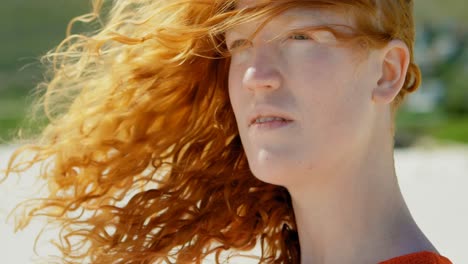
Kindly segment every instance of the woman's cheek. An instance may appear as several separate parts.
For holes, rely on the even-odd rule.
[[[231,67],[239,67],[240,65],[244,65],[248,63],[249,58],[251,58],[252,57],[251,52],[249,49],[243,49],[245,50],[241,50],[233,52],[232,51],[231,58]]]

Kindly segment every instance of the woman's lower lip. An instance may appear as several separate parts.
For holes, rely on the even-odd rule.
[[[254,123],[250,126],[259,129],[272,129],[281,128],[289,125],[289,124],[293,122],[291,120],[285,121],[273,120],[275,121],[271,121],[260,123]]]

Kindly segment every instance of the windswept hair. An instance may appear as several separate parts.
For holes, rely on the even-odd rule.
[[[39,178],[46,180],[49,192],[47,197],[29,200],[21,204],[22,220],[17,223],[17,229],[25,228],[33,218],[44,215],[61,229],[58,241],[54,242],[63,254],[62,261],[68,263],[201,263],[208,254],[216,253],[217,261],[221,261],[221,252],[230,250],[247,251],[259,244],[261,249],[260,263],[300,263],[299,240],[290,196],[286,188],[261,182],[252,175],[243,150],[228,95],[227,80],[230,59],[224,41],[224,32],[231,27],[254,19],[271,17],[293,7],[318,7],[333,8],[344,7],[356,14],[360,35],[372,45],[377,46],[396,38],[404,40],[412,52],[414,40],[411,0],[357,0],[276,1],[248,9],[235,9],[235,0],[117,0],[110,3],[94,0],[92,13],[74,19],[70,24],[67,38],[54,50],[44,57],[51,70],[51,77],[43,87],[44,92],[39,104],[50,121],[38,138],[17,150],[8,163],[7,174],[26,171],[37,163],[41,165]],[[404,88],[394,103],[395,108],[407,92],[415,91],[420,81],[419,70],[412,57]],[[78,22],[92,24],[97,30],[73,35],[72,25]]]

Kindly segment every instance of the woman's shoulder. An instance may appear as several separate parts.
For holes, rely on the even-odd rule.
[[[452,262],[446,257],[434,252],[428,251],[419,251],[421,252],[417,252],[404,255],[400,256],[381,262],[378,263],[380,264],[452,264]]]

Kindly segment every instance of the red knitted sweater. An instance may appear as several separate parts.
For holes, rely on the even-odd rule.
[[[436,253],[427,251],[422,251],[420,252],[412,253],[405,255],[397,257],[381,262],[378,263],[380,264],[452,264],[452,262],[447,258]]]

